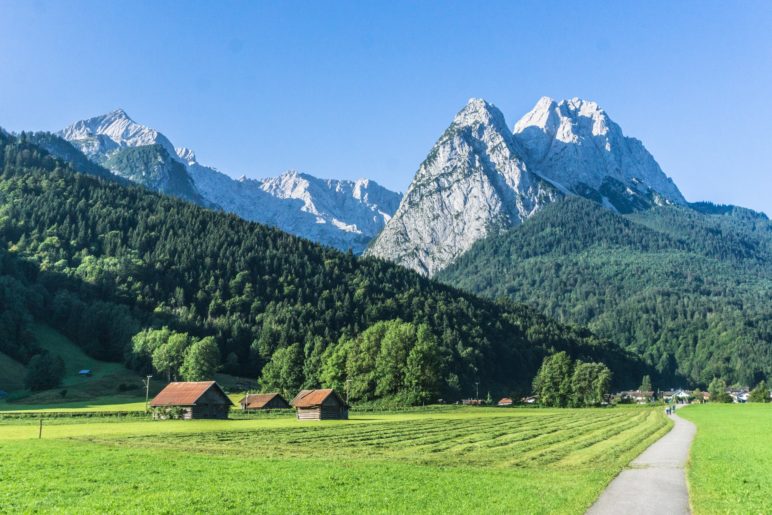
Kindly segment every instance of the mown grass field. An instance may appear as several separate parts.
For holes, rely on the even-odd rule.
[[[696,514],[772,514],[772,404],[708,404],[690,407],[677,412],[680,416],[697,424],[698,432],[692,445],[688,473],[691,503]]]
[[[628,408],[571,410],[457,408],[444,411],[357,415],[347,422],[300,423],[291,417],[222,421],[59,421],[44,426],[44,438],[36,441],[37,427],[28,420],[0,424],[0,504],[6,511],[99,511],[320,513],[383,512],[442,513],[461,510],[473,513],[582,513],[625,464],[670,427],[660,409]]]

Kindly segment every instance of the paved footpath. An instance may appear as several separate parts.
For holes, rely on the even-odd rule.
[[[694,424],[675,415],[671,415],[675,424],[671,431],[649,447],[614,479],[587,513],[589,515],[642,515],[646,514],[669,515],[678,515],[690,513],[685,471],[690,446],[696,431]]]

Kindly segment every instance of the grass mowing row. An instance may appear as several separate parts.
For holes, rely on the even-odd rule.
[[[377,512],[443,513],[460,510],[475,513],[582,513],[623,466],[669,428],[659,409],[629,408],[574,410],[512,410],[468,408],[440,412],[356,415],[348,422],[301,423],[289,417],[260,420],[207,421],[128,421],[124,423],[75,422],[44,427],[44,440],[38,440],[35,426],[6,424],[0,426],[0,505],[9,511],[126,512],[214,512],[323,513]]]
[[[690,499],[694,512],[698,514],[772,514],[772,404],[708,404],[690,407],[677,412],[680,416],[695,423],[697,427],[697,434],[691,448],[688,476]]]

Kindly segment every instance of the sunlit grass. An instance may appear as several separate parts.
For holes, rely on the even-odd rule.
[[[445,411],[392,414],[354,414],[350,421],[301,423],[291,416],[251,420],[207,421],[60,421],[44,426],[43,440],[36,440],[38,427],[28,422],[0,424],[0,504],[10,511],[56,511],[89,512],[119,511],[320,513],[383,512],[444,513],[461,510],[472,513],[582,513],[623,466],[669,427],[660,410],[623,408],[575,410],[462,408]]]
[[[692,406],[679,412],[682,417],[692,421],[697,425],[698,431],[692,446],[688,472],[691,503],[696,514],[734,513],[741,514],[772,514],[772,404],[709,404],[697,406]]]

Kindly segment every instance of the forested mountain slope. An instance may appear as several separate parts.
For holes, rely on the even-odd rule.
[[[587,324],[592,330],[641,355],[665,375],[677,373],[703,385],[716,376],[751,385],[772,374],[772,242],[772,225],[763,214],[740,208],[702,203],[688,207],[665,206],[621,216],[583,199],[568,198],[547,207],[519,227],[481,241],[438,276],[440,280],[486,296],[503,296],[533,305],[543,313],[565,322]]]
[[[288,390],[319,385],[321,369],[343,381],[354,371],[391,380],[387,389],[360,392],[360,398],[387,397],[410,391],[412,399],[457,398],[472,394],[474,382],[495,394],[526,391],[545,353],[566,348],[574,357],[604,361],[613,369],[617,386],[634,385],[645,369],[629,354],[581,329],[561,325],[521,305],[494,303],[437,283],[395,265],[372,259],[360,259],[231,215],[215,212],[135,186],[125,186],[79,173],[31,143],[0,133],[0,308],[0,351],[24,363],[39,350],[28,328],[31,319],[44,319],[98,359],[121,360],[140,371],[149,367],[149,360],[130,341],[141,329],[163,325],[200,337],[213,335],[228,372],[257,377],[268,363],[271,386]],[[408,340],[393,353],[395,342],[378,341],[371,351],[338,364],[330,359],[333,349],[380,322],[399,319],[413,326],[421,351],[415,354],[416,341]]]

